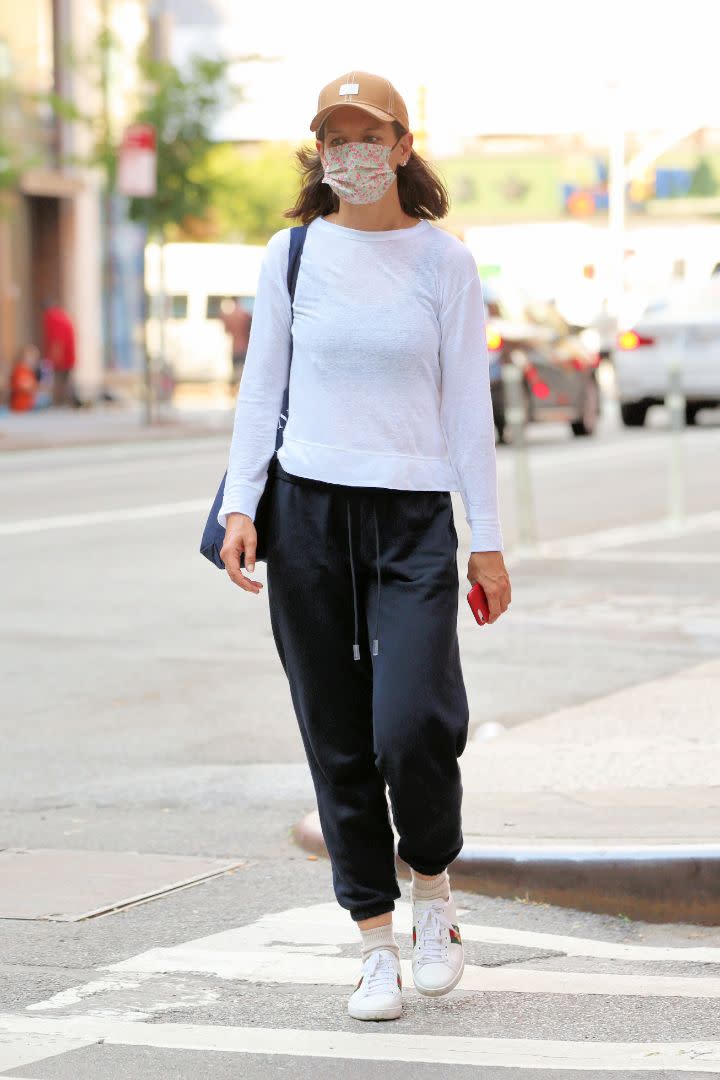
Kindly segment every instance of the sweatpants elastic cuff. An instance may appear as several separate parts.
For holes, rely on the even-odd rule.
[[[411,869],[420,874],[429,877],[438,875],[447,869],[449,874],[449,863],[435,864],[412,864],[404,860]]]
[[[353,909],[350,913],[353,921],[360,921],[384,914],[395,910],[395,901],[391,899],[381,903],[359,909]]]

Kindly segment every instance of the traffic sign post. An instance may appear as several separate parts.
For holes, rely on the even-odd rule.
[[[153,198],[157,192],[157,140],[155,126],[145,123],[137,123],[127,127],[124,133],[119,152],[117,185],[120,193],[130,198]],[[145,413],[146,423],[152,423],[154,390],[153,361],[149,351],[147,339],[147,323],[148,315],[146,298],[145,306],[144,378],[145,390]],[[145,280],[146,272],[144,263],[143,277]],[[164,304],[164,296],[160,300]]]

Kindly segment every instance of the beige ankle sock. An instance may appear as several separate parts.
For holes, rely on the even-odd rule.
[[[412,877],[411,896],[412,900],[449,899],[450,891],[450,883],[447,868],[440,873],[432,877],[426,878],[420,877],[412,870]]]
[[[362,962],[366,960],[372,951],[383,948],[393,952],[398,960],[400,960],[399,947],[395,938],[392,922],[365,930],[360,929],[362,944]]]

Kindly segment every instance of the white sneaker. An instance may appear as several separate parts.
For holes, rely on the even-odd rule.
[[[381,1020],[399,1018],[402,1010],[402,978],[400,964],[393,952],[388,949],[373,950],[363,964],[362,974],[348,1002],[348,1013],[354,1018],[362,1020]]]
[[[438,899],[413,901],[413,940],[412,969],[415,986],[420,993],[429,996],[441,996],[451,991],[458,984],[464,969],[464,951],[453,898],[451,893],[448,901]]]

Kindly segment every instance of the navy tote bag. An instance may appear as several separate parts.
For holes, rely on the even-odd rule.
[[[277,451],[282,444],[284,427],[287,420],[289,408],[289,384],[285,391],[281,412],[278,423],[275,451],[269,463],[267,480],[258,504],[254,522],[257,534],[256,560],[266,560],[267,538],[267,521],[270,492],[273,480]],[[220,569],[226,569],[220,554],[225,538],[225,530],[218,521],[218,514],[223,501],[227,472],[225,472],[208,517],[203,533],[200,546],[200,552]],[[302,251],[307,231],[307,225],[291,227],[287,277],[288,289],[292,307]],[[240,565],[244,567],[244,551],[240,558]],[[290,342],[290,361],[292,361],[292,336]]]

